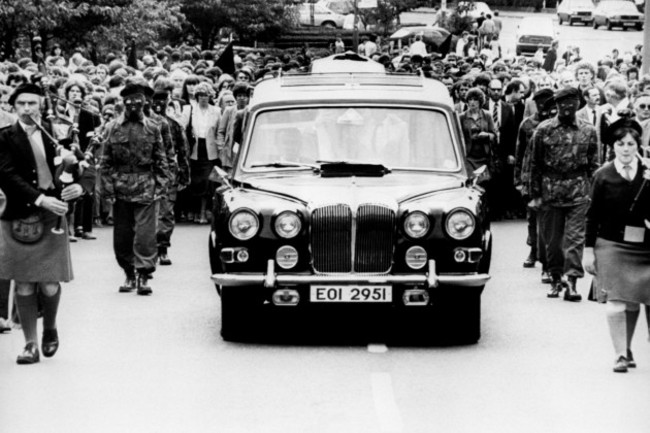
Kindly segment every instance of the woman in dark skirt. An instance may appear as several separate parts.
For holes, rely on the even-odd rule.
[[[586,271],[596,276],[593,287],[595,299],[606,304],[607,318],[615,353],[614,372],[627,372],[628,368],[637,367],[630,346],[642,304],[650,306],[650,232],[649,228],[650,210],[650,185],[646,185],[650,172],[644,168],[638,155],[641,142],[642,128],[635,120],[624,116],[609,127],[603,137],[603,143],[613,146],[615,159],[601,167],[595,174],[592,186],[592,198],[586,221],[586,246],[583,259],[583,265]]]

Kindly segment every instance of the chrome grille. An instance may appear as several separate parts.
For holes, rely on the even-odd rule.
[[[331,205],[315,209],[312,214],[311,235],[311,241],[314,269],[318,272],[328,273],[345,272],[351,272],[352,268],[351,252],[352,236],[352,213],[348,205]]]
[[[355,252],[355,271],[361,273],[384,273],[390,270],[392,262],[395,227],[395,215],[392,210],[384,206],[367,204],[359,207],[357,215],[356,245]]]

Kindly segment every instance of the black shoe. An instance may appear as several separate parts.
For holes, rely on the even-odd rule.
[[[541,274],[541,282],[544,284],[548,284],[552,283],[552,278],[548,272],[543,270]]]
[[[167,254],[168,253],[160,253],[159,256],[159,264],[162,265],[171,265],[172,263]]]
[[[80,237],[85,240],[96,240],[97,238],[89,232],[83,232],[79,237]]]
[[[576,282],[577,282],[575,278],[570,277],[568,283],[566,283],[566,290],[564,294],[564,300],[571,302],[579,302],[582,300],[582,296],[577,292],[576,287]]]
[[[549,298],[558,298],[560,294],[565,287],[565,282],[558,278],[553,278],[552,282],[551,283],[551,287],[547,294],[548,299]]]
[[[619,373],[624,373],[628,372],[628,368],[629,366],[627,358],[624,356],[620,356],[616,361],[614,367],[613,366],[613,371]]]
[[[628,349],[627,352],[627,364],[628,368],[636,368],[637,366],[637,365],[633,357],[633,355],[630,349]]]
[[[536,255],[532,250],[529,255],[525,260],[523,263],[523,267],[526,268],[532,268],[534,267],[537,260],[536,259]]]
[[[17,358],[17,364],[24,365],[37,363],[40,361],[40,357],[36,342],[29,342],[25,347],[23,351]]]
[[[42,339],[41,348],[42,352],[45,357],[52,357],[57,351],[59,347],[59,342],[57,329],[44,329]]]
[[[146,274],[138,274],[136,281],[137,294],[140,295],[146,296],[152,294],[152,289],[147,283],[148,279],[149,281],[149,276]]]
[[[122,293],[129,293],[135,290],[136,288],[136,280],[135,276],[127,276],[125,281],[123,285],[119,287],[119,292]]]

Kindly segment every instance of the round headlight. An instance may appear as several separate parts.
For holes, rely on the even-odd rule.
[[[426,265],[428,257],[426,251],[423,247],[419,246],[411,246],[407,251],[405,256],[405,260],[408,266],[413,269],[422,269]]]
[[[298,252],[294,247],[290,246],[282,246],[277,250],[276,255],[276,264],[283,269],[290,269],[294,267],[298,262]]]
[[[451,237],[457,240],[462,240],[471,236],[475,228],[475,220],[473,215],[467,211],[461,209],[453,212],[447,217],[446,224],[446,231]]]
[[[424,213],[420,211],[416,211],[411,213],[405,218],[404,225],[404,230],[408,236],[415,239],[424,237],[428,233],[430,226],[430,222],[428,216]]]
[[[302,224],[299,216],[295,213],[290,211],[286,211],[277,216],[275,220],[274,228],[277,235],[285,239],[292,238],[298,235],[302,228]]]
[[[259,230],[260,226],[258,217],[255,214],[248,210],[242,210],[233,214],[230,219],[229,226],[230,232],[237,240],[248,240],[255,236]]]

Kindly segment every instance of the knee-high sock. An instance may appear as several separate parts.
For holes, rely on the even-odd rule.
[[[56,329],[56,321],[58,309],[61,293],[61,289],[60,284],[57,291],[54,295],[48,296],[44,293],[41,293],[41,301],[43,309],[43,329]]]
[[[639,309],[634,310],[626,310],[626,322],[627,344],[627,348],[631,350],[631,342],[634,334],[637,321],[640,313]]]
[[[30,295],[21,295],[17,293],[16,296],[16,301],[17,309],[20,319],[21,325],[26,343],[32,342],[37,343],[37,317],[38,313],[37,302],[37,296],[35,292]]]
[[[627,356],[627,334],[626,311],[618,308],[611,308],[608,302],[607,317],[610,333],[617,359],[620,356]]]

